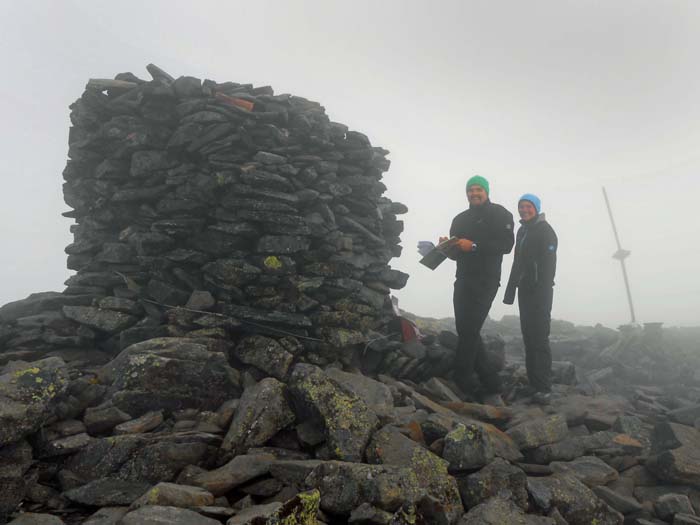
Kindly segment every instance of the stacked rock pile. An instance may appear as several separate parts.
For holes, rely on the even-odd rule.
[[[65,171],[64,198],[72,210],[64,215],[75,219],[73,243],[66,248],[69,268],[78,272],[67,281],[65,294],[98,300],[63,308],[65,316],[96,332],[99,341],[119,332],[127,344],[152,333],[142,327],[162,323],[163,305],[224,314],[228,319],[203,314],[178,317],[181,333],[196,332],[210,336],[235,329],[308,336],[336,347],[367,341],[369,332],[380,327],[387,311],[389,291],[404,287],[409,276],[388,266],[391,258],[401,254],[400,237],[404,223],[396,218],[408,209],[382,196],[386,189],[380,179],[389,166],[387,150],[372,146],[366,136],[329,120],[321,104],[291,95],[274,95],[271,88],[182,77],[177,79],[149,64],[153,80],[147,83],[131,74],[118,74],[115,80],[91,80],[82,96],[72,105],[69,158]]]
[[[653,523],[697,524],[700,507],[700,432],[691,426],[624,415],[633,408],[624,400],[578,395],[573,387],[558,387],[551,405],[542,408],[517,402],[506,408],[463,402],[448,382],[436,378],[417,384],[380,374],[375,378],[339,368],[292,362],[276,340],[257,335],[245,338],[236,352],[255,361],[256,381],[249,369],[232,367],[216,339],[158,338],[131,345],[103,367],[77,367],[52,356],[32,363],[13,362],[0,369],[0,523],[7,517],[14,525],[71,524],[279,525],[366,524],[381,525],[519,523],[531,525]]]
[[[275,97],[269,89],[172,77],[151,65],[152,83],[128,75],[92,83],[73,108],[70,159],[66,172],[66,198],[73,208],[75,243],[69,247],[69,266],[77,270],[64,293],[46,292],[0,307],[0,521],[20,525],[143,525],[169,523],[176,525],[466,525],[519,523],[530,525],[700,523],[699,405],[683,406],[662,416],[658,411],[642,412],[629,400],[581,392],[571,363],[560,366],[551,405],[534,407],[515,395],[509,408],[467,402],[448,378],[457,336],[443,331],[409,343],[401,340],[385,317],[389,287],[401,287],[407,277],[386,265],[398,253],[399,213],[406,209],[381,197],[385,151],[371,147],[366,138],[328,121],[319,105],[290,96]],[[490,365],[517,384],[522,371],[504,368],[505,343],[499,337],[488,341]]]

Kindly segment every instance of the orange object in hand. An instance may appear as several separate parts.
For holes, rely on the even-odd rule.
[[[463,251],[466,252],[471,252],[473,249],[473,241],[472,241],[468,239],[458,239],[455,244]]]

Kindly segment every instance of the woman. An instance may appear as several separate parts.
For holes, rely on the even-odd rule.
[[[517,232],[513,265],[504,298],[504,304],[513,304],[517,288],[521,328],[525,347],[528,381],[533,394],[532,401],[540,403],[549,403],[551,388],[551,368],[552,360],[549,339],[554,280],[556,269],[556,253],[558,245],[557,237],[553,229],[545,219],[545,214],[541,212],[541,200],[534,194],[525,194],[520,199],[518,205],[521,226]]]

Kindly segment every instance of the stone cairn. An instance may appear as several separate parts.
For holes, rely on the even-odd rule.
[[[448,378],[457,336],[444,330],[408,342],[396,335],[387,293],[404,285],[407,276],[389,268],[388,261],[399,253],[400,214],[406,208],[382,197],[381,173],[388,168],[385,150],[372,147],[366,137],[328,120],[321,106],[298,97],[274,96],[269,88],[171,77],[151,64],[149,83],[125,73],[112,80],[93,80],[73,108],[65,196],[73,210],[75,242],[68,247],[69,267],[77,271],[63,293],[43,292],[0,308],[0,522],[16,525],[173,525],[460,525],[503,524],[549,525],[698,523],[700,471],[699,403],[668,412],[669,420],[637,411],[630,401],[581,395],[572,363],[561,367],[551,406],[535,407],[516,395],[508,408],[468,402]],[[490,359],[512,385],[524,382],[523,365],[504,366],[504,341],[497,338],[488,342]]]
[[[71,228],[76,241],[66,248],[69,268],[78,272],[67,281],[66,294],[100,296],[99,306],[76,306],[65,311],[68,318],[104,333],[120,333],[122,348],[150,331],[141,329],[158,321],[163,307],[180,306],[199,311],[199,315],[179,315],[177,335],[222,336],[232,330],[299,335],[340,347],[367,341],[369,332],[380,328],[386,316],[389,290],[403,288],[409,276],[388,266],[390,259],[401,254],[400,235],[404,224],[396,218],[408,209],[382,196],[386,188],[381,180],[390,163],[385,149],[372,146],[366,136],[329,120],[321,104],[290,95],[274,95],[271,88],[182,77],[175,79],[151,64],[152,82],[146,82],[127,73],[114,80],[91,80],[83,96],[72,105],[69,159],[65,172],[64,195],[76,224]],[[210,310],[226,317],[200,315]]]

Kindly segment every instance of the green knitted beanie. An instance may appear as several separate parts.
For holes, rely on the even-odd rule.
[[[470,186],[474,185],[478,185],[482,187],[488,195],[489,193],[489,183],[483,176],[475,175],[468,180],[466,187],[467,191]]]

